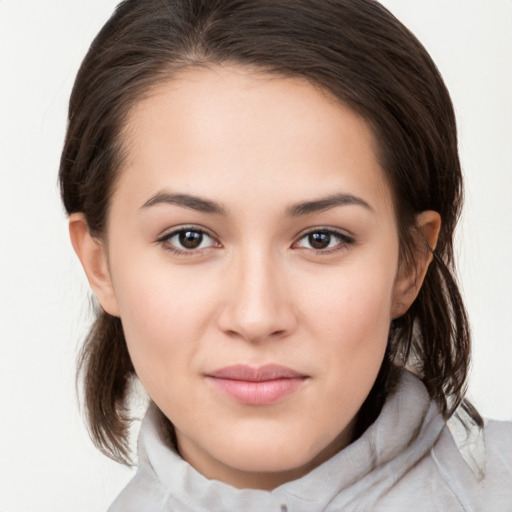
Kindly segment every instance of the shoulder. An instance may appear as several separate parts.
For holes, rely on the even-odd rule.
[[[512,500],[512,422],[486,421],[483,428],[466,429],[462,431],[452,428],[446,428],[431,451],[431,456],[443,481],[460,503],[461,509],[469,511],[478,510],[509,511]]]
[[[147,510],[154,512],[162,512],[167,509],[164,508],[166,497],[165,491],[159,482],[150,476],[148,473],[137,470],[137,472],[111,505],[107,512],[139,512]]]
[[[439,436],[421,459],[416,462],[394,485],[373,510],[390,512],[398,510],[441,511],[480,512],[484,510],[495,512],[510,512],[512,501],[512,422],[486,421],[484,427],[465,428],[461,423],[456,429],[450,421],[442,430]]]
[[[512,489],[512,422],[508,421],[499,421],[491,420],[486,422],[484,429],[484,434],[486,458],[485,478],[489,478],[498,479],[503,478],[503,484]]]
[[[486,446],[487,446],[491,449],[500,448],[512,448],[512,421],[508,421],[486,420],[484,430]]]

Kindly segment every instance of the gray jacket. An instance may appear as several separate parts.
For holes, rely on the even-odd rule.
[[[271,491],[255,490],[240,490],[218,481],[206,479],[179,456],[169,445],[160,425],[159,412],[152,405],[144,419],[139,438],[139,466],[136,475],[110,507],[109,512],[331,512],[339,511],[378,512],[446,512],[465,511],[512,512],[512,423],[488,421],[483,431],[476,428],[468,432],[454,419],[447,425],[419,379],[404,371],[396,393],[388,398],[379,417],[360,438],[302,478],[286,483]]]

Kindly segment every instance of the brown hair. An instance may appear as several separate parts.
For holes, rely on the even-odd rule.
[[[379,145],[379,157],[393,193],[399,233],[401,261],[411,263],[415,251],[414,216],[424,210],[437,210],[443,219],[438,244],[419,295],[407,313],[393,322],[386,356],[376,382],[360,413],[360,432],[375,419],[393,380],[394,368],[408,366],[419,375],[447,418],[463,400],[469,364],[470,336],[465,309],[454,277],[453,237],[462,202],[462,177],[458,156],[455,117],[449,94],[430,56],[412,33],[375,0],[125,0],[95,38],[78,73],[69,104],[69,123],[60,165],[61,194],[67,213],[83,212],[93,236],[103,236],[110,198],[123,158],[121,134],[129,109],[152,87],[186,67],[231,63],[281,75],[302,77],[327,91],[362,115],[372,127]],[[127,350],[120,319],[100,311],[85,343],[78,363],[83,377],[86,409],[93,440],[102,451],[117,460],[127,462],[129,451],[127,436],[129,413],[126,403],[134,370]],[[463,401],[479,425],[481,418]]]

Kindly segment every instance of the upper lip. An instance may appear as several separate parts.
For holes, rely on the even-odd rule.
[[[208,377],[236,380],[258,382],[280,379],[305,378],[307,376],[290,368],[280,365],[272,364],[256,367],[243,364],[236,364],[216,370],[207,374]]]

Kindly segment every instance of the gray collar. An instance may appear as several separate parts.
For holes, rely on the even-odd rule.
[[[152,481],[156,480],[162,490],[164,502],[175,506],[169,510],[184,510],[198,512],[218,512],[233,511],[256,512],[283,512],[289,510],[294,512],[325,511],[341,510],[358,502],[365,501],[371,496],[375,501],[385,494],[401,476],[418,462],[433,446],[445,425],[444,421],[437,407],[430,399],[426,389],[418,378],[404,371],[394,394],[388,398],[378,418],[361,437],[324,463],[300,479],[286,483],[271,491],[246,489],[241,490],[215,480],[208,480],[181,458],[169,444],[168,436],[162,425],[160,413],[152,404],[143,422],[139,438],[139,471]]]

